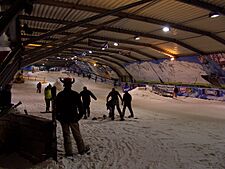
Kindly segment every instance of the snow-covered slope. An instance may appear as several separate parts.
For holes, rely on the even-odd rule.
[[[135,63],[126,66],[127,70],[131,73],[136,80],[153,81],[159,81],[159,77],[160,78],[165,82],[173,82],[194,83],[209,83],[201,77],[201,75],[205,75],[206,73],[201,65],[197,63],[184,61],[175,61],[165,60],[157,64],[152,62]]]

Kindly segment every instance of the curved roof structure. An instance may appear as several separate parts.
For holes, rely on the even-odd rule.
[[[17,12],[21,27],[21,39],[25,50],[22,55],[21,67],[38,62],[43,59],[48,58],[49,63],[56,64],[58,59],[60,63],[72,61],[74,56],[89,62],[97,62],[112,66],[116,69],[120,69],[124,64],[138,61],[185,56],[204,55],[221,52],[225,51],[225,0],[119,0],[115,1],[109,0],[36,0],[30,2],[34,5],[29,16],[26,11]],[[16,5],[7,1],[2,0],[3,4],[8,5],[8,8],[2,8],[1,16],[6,15],[7,10]],[[211,18],[214,11],[221,16],[215,18]],[[161,31],[166,25],[170,30],[167,32]]]

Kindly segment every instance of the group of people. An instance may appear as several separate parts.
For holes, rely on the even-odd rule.
[[[122,120],[123,122],[124,118],[126,107],[129,109],[130,113],[129,118],[134,117],[134,114],[131,106],[132,96],[126,90],[122,98],[119,92],[114,89],[116,88],[112,88],[112,90],[108,95],[106,99],[107,104],[106,102],[107,109],[109,109],[109,118],[110,116],[111,120],[114,120],[115,113],[115,107],[116,107],[118,112],[119,112],[121,122]],[[123,106],[123,110],[121,111],[119,103],[119,97],[121,101]]]
[[[76,142],[78,150],[78,153],[82,155],[86,153],[90,150],[89,146],[85,145],[80,132],[79,125],[79,121],[82,117],[86,118],[90,116],[90,106],[91,98],[97,101],[97,98],[91,91],[86,88],[88,87],[83,87],[83,91],[79,93],[73,90],[72,89],[72,85],[75,81],[75,79],[68,78],[60,79],[64,86],[64,89],[56,95],[56,118],[60,123],[62,128],[64,140],[64,145],[66,156],[70,156],[73,154],[72,149],[72,144],[70,138],[70,129]],[[110,110],[110,116],[113,121],[114,119],[114,111],[116,106],[121,118],[119,119],[124,120],[124,116],[126,107],[130,110],[131,115],[128,117],[134,117],[134,115],[131,106],[131,102],[132,98],[130,94],[126,91],[122,98],[118,91],[117,92],[114,87],[108,95],[106,100],[108,104],[110,102],[112,103],[108,106]],[[122,113],[119,105],[119,96],[124,106]]]

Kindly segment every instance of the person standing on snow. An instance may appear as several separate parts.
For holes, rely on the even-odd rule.
[[[50,83],[45,89],[44,92],[46,107],[46,112],[49,112],[50,110],[50,105],[52,97],[51,91],[51,87],[52,87]]]
[[[119,92],[114,89],[116,88],[112,88],[112,90],[108,95],[106,99],[107,104],[109,102],[109,98],[111,98],[112,104],[112,108],[111,115],[112,115],[111,119],[114,120],[114,116],[115,106],[116,106],[118,113],[119,111],[120,116],[120,120],[123,121],[124,119],[124,117],[121,111],[119,104],[119,98],[118,98],[119,96],[122,102],[122,98]]]
[[[41,93],[41,89],[42,85],[41,82],[38,82],[37,85],[37,93]]]
[[[174,87],[173,96],[175,98],[177,98],[177,95],[179,91],[177,87],[177,86]]]
[[[51,90],[52,100],[51,98],[52,102],[52,111],[55,110],[55,104],[57,89],[55,85],[51,88]]]
[[[79,125],[78,121],[82,118],[83,114],[83,110],[82,103],[79,93],[71,89],[72,85],[73,84],[75,80],[70,78],[61,79],[60,77],[60,81],[64,84],[64,90],[58,93],[56,97],[56,118],[60,123],[62,128],[64,140],[64,145],[66,156],[73,156],[72,145],[70,138],[70,128],[77,145],[78,153],[82,155],[86,153],[90,150],[90,147],[85,145],[80,132]]]
[[[83,91],[80,92],[80,95],[82,99],[83,103],[84,115],[84,119],[87,119],[87,117],[90,117],[90,107],[91,97],[95,100],[97,100],[96,96],[89,90],[88,91],[87,87],[83,87]]]
[[[123,98],[122,101],[123,99],[122,105],[123,103],[123,111],[122,111],[124,116],[126,108],[127,106],[130,112],[130,116],[129,114],[128,118],[134,117],[134,114],[131,106],[132,96],[127,92],[129,91],[125,91],[124,96],[123,94]]]

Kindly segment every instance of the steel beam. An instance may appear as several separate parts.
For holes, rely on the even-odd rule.
[[[25,44],[31,43],[45,38],[50,36],[64,31],[75,27],[78,26],[80,26],[86,23],[91,22],[98,19],[103,18],[103,17],[118,13],[119,12],[123,10],[129,9],[134,7],[137,6],[150,2],[152,0],[140,0],[140,1],[133,3],[120,7],[116,8],[117,9],[110,10],[106,12],[99,14],[96,15],[79,21],[78,22],[74,22],[65,26],[62,27],[49,32],[45,34],[43,34],[39,36],[34,39],[26,41]]]
[[[149,23],[160,25],[170,25],[170,27],[171,27],[185,31],[194,33],[202,35],[207,36],[225,45],[225,39],[222,38],[210,32],[195,28],[186,26],[179,24],[162,20],[149,17],[146,17],[129,13],[125,12],[118,12],[114,14],[111,15],[116,16],[117,16],[121,18],[126,18],[144,22]],[[81,5],[75,5],[72,3],[60,2],[51,0],[45,1],[47,0],[38,0],[37,4],[38,3],[53,6],[62,7],[72,9],[81,10],[96,13],[103,13],[109,11],[108,9],[101,8],[97,7]],[[221,9],[223,13],[224,10],[225,9]],[[196,0],[191,0],[193,2]],[[186,0],[186,2],[189,1],[189,0]]]
[[[157,35],[149,33],[140,32],[128,30],[123,29],[119,28],[116,28],[108,26],[103,26],[99,29],[102,30],[114,32],[128,34],[134,36],[140,35],[138,36],[149,38],[161,40],[168,42],[172,42],[177,44],[192,51],[197,53],[198,54],[204,55],[205,53],[202,51],[192,46],[174,38],[171,38]],[[71,23],[70,21],[64,21],[60,20],[43,18],[39,17],[31,16],[28,17],[28,16],[21,15],[19,19],[30,20],[34,21],[32,20],[43,22],[58,24],[63,24],[63,25]],[[34,27],[33,31],[45,33],[51,30],[39,29],[35,29]],[[90,24],[85,24],[80,27],[83,27],[88,28],[93,27],[98,25]],[[71,33],[67,32],[63,32],[59,34],[66,35],[74,35]]]
[[[177,1],[187,4],[198,7],[204,9],[211,11],[220,13],[221,14],[225,15],[225,8],[218,6],[212,4],[201,0],[177,0]]]

